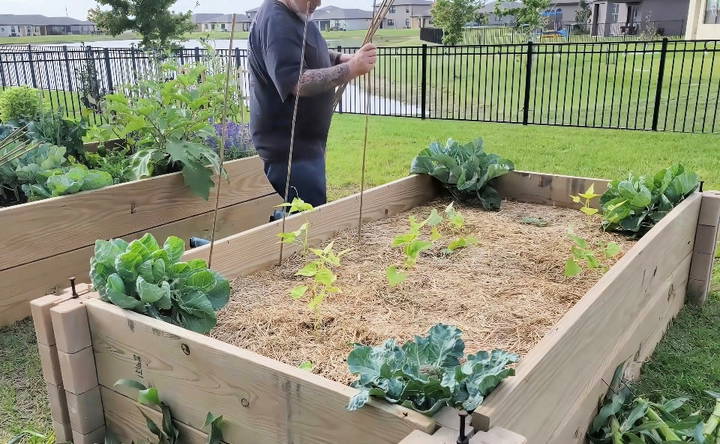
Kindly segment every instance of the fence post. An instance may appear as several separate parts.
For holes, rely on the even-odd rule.
[[[67,77],[67,83],[68,91],[73,91],[72,79],[68,49],[67,50],[67,45],[63,45],[63,50],[65,61]]]
[[[660,104],[662,96],[662,91],[664,76],[668,43],[668,38],[663,38],[662,43],[657,84],[652,123],[652,131],[658,131],[658,125],[660,108]]]
[[[33,87],[33,88],[37,89],[37,80],[33,62],[32,51],[32,47],[29,43],[28,46],[28,60],[30,71]]]
[[[529,122],[529,105],[530,99],[531,77],[532,64],[533,52],[533,41],[528,41],[527,45],[525,86],[524,98],[523,113],[523,125],[527,125]]]
[[[0,86],[4,87],[3,88],[7,86],[6,83],[4,70],[2,58],[1,55],[3,54],[0,54]]]
[[[194,50],[194,52],[195,62],[198,63],[200,62],[200,51],[199,47],[195,47]]]
[[[132,45],[130,49],[131,55],[132,64],[134,81],[136,82],[137,80],[137,64],[134,45]]]
[[[114,92],[114,89],[112,77],[112,72],[110,63],[109,50],[108,48],[104,48],[104,56],[106,68],[106,72],[108,89],[109,92]]]
[[[341,96],[338,102],[338,113],[342,114],[343,112],[343,99],[344,93],[343,96]],[[336,50],[338,53],[342,53],[342,46],[340,45],[338,45],[336,49]]]
[[[241,65],[241,54],[240,49],[236,47],[234,50],[235,54],[235,59],[236,69],[240,69]]]
[[[421,72],[421,118],[425,120],[427,113],[426,114],[427,91],[427,44],[422,44],[422,59],[421,63],[422,67]]]

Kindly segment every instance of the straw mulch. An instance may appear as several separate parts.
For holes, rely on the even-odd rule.
[[[441,253],[451,236],[438,241],[438,246],[423,253],[408,279],[398,287],[389,288],[385,275],[386,267],[403,262],[402,250],[389,246],[394,237],[407,231],[409,214],[424,220],[434,207],[442,212],[447,202],[435,201],[430,205],[416,208],[406,214],[364,225],[361,243],[357,241],[355,230],[340,233],[335,239],[335,251],[351,248],[336,272],[341,293],[328,297],[316,313],[309,309],[305,301],[291,299],[289,291],[304,281],[293,274],[307,261],[297,254],[280,266],[236,280],[233,286],[235,292],[229,304],[219,315],[218,327],[211,333],[213,337],[292,365],[311,360],[314,372],[343,383],[349,383],[355,378],[348,372],[345,360],[354,343],[376,345],[391,337],[404,341],[440,322],[458,326],[463,332],[467,353],[499,348],[525,355],[601,276],[599,271],[587,272],[576,278],[565,278],[563,269],[572,245],[566,234],[569,229],[586,239],[599,242],[617,241],[626,252],[632,243],[619,235],[601,232],[599,219],[589,219],[578,211],[531,204],[504,202],[500,212],[485,212],[474,208],[458,207],[467,220],[464,232],[479,238],[479,244],[450,255]],[[550,223],[546,228],[520,223],[527,216],[542,218]]]

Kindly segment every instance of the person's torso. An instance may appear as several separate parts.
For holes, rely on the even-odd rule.
[[[266,160],[286,161],[289,149],[295,96],[291,95],[287,100],[283,101],[269,74],[264,55],[269,33],[286,32],[301,45],[305,23],[293,12],[276,0],[266,0],[260,9],[252,26],[248,43],[250,64],[250,100],[251,130],[254,144],[261,156]],[[310,97],[301,97],[299,101],[296,122],[294,155],[296,159],[323,156],[333,110],[332,105],[334,90],[329,91]],[[307,33],[303,67],[307,69],[319,69],[331,67],[331,63],[327,44],[313,21],[307,24]],[[280,17],[284,23],[293,23],[292,29],[280,29],[288,26],[277,26],[277,22]],[[291,15],[293,20],[287,20],[287,15]]]

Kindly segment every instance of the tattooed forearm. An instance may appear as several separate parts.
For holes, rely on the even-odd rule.
[[[334,89],[346,81],[350,79],[350,66],[346,63],[327,68],[306,70],[302,75],[299,85],[295,88],[294,93],[302,97],[313,96],[329,90]]]

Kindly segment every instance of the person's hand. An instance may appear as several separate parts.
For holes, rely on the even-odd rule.
[[[352,78],[361,76],[371,71],[375,64],[377,56],[377,49],[375,45],[371,44],[366,44],[355,53],[349,61],[350,70]]]

